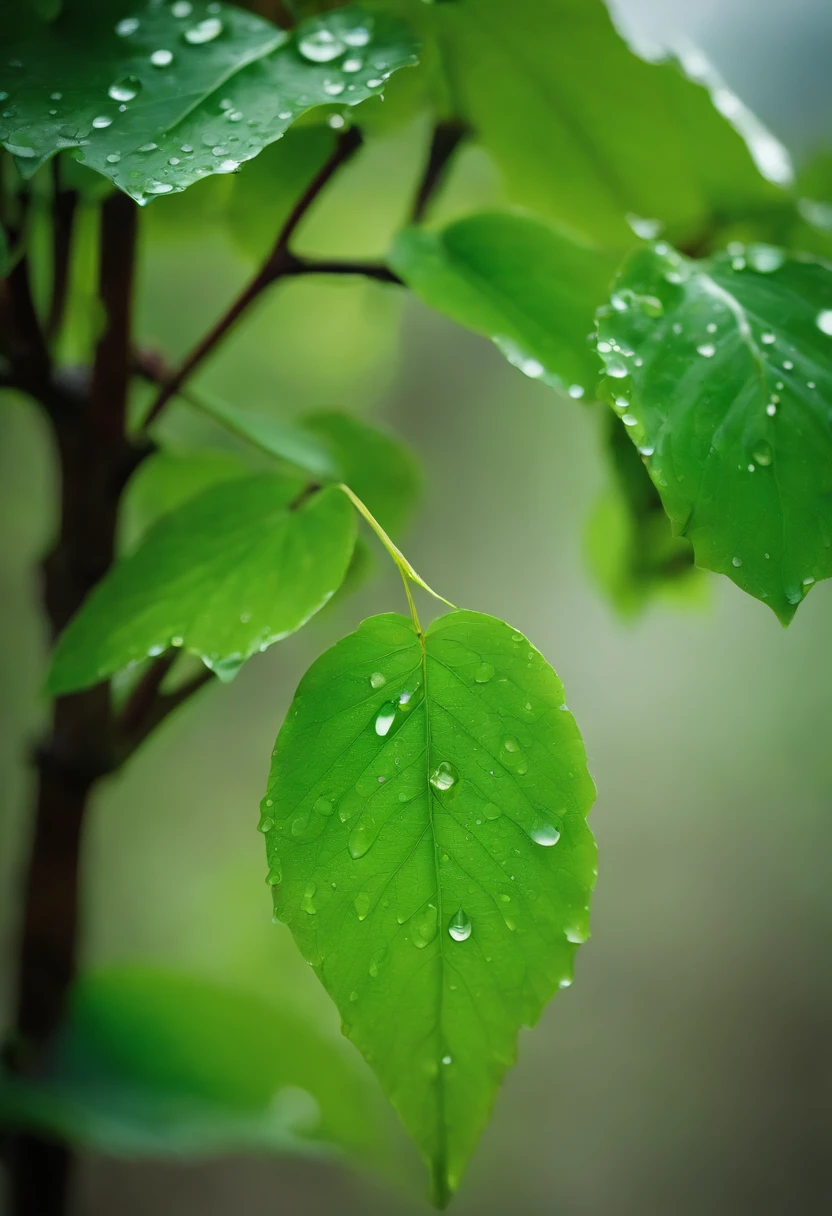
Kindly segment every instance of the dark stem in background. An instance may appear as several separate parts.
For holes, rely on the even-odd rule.
[[[54,639],[113,562],[119,497],[128,478],[150,449],[132,447],[125,436],[131,303],[136,239],[136,206],[124,195],[109,198],[102,208],[100,290],[106,313],[105,329],[96,351],[90,396],[68,394],[53,384],[46,346],[34,307],[24,313],[26,343],[12,362],[20,385],[44,403],[52,420],[61,476],[59,536],[43,567],[43,599]],[[21,1073],[37,1074],[63,1017],[76,966],[82,830],[92,787],[116,765],[110,687],[108,682],[55,701],[50,732],[37,751],[38,793],[29,864],[25,879],[19,952],[16,1030],[9,1054],[11,1066]],[[72,1162],[68,1148],[27,1133],[13,1139],[11,1158],[11,1195],[15,1216],[63,1216],[67,1207]],[[11,286],[16,304],[31,299],[19,281]]]
[[[468,132],[466,126],[458,121],[449,120],[438,123],[435,127],[427,163],[423,177],[415,199],[412,214],[412,221],[417,224],[424,219],[429,204],[443,181],[452,159]]]
[[[52,162],[53,197],[52,204],[52,267],[53,273],[49,309],[46,325],[46,335],[51,340],[58,334],[63,317],[69,282],[74,221],[78,202],[77,191],[63,188],[61,184],[60,167],[60,157],[55,157]]]

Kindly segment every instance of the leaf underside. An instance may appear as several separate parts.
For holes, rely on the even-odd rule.
[[[355,516],[343,493],[331,486],[292,506],[305,487],[301,479],[268,475],[240,478],[215,486],[157,522],[135,553],[115,566],[90,596],[58,640],[48,685],[53,696],[86,687],[137,661],[175,646],[196,654],[223,679],[230,679],[247,658],[298,629],[331,598],[345,576],[356,540]]]
[[[791,257],[769,246],[737,247],[706,262],[690,262],[661,243],[632,255],[619,277],[611,304],[599,313],[599,349],[607,369],[606,392],[643,456],[675,531],[691,540],[698,565],[728,575],[739,587],[769,605],[785,625],[814,583],[832,574],[832,268],[811,259]]]
[[[277,917],[286,922],[341,1012],[345,1032],[365,1055],[430,1165],[434,1200],[443,1205],[454,1190],[490,1111],[501,1076],[514,1061],[518,1029],[534,1023],[554,991],[571,983],[575,947],[587,938],[589,897],[595,880],[596,852],[585,818],[595,796],[581,739],[555,672],[519,632],[484,614],[456,611],[435,621],[422,641],[409,620],[394,614],[373,617],[323,655],[304,676],[277,742],[262,815]]]

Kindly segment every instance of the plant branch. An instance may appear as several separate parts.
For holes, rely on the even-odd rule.
[[[294,266],[286,271],[286,275],[350,275],[361,276],[383,282],[404,285],[403,280],[393,271],[382,263],[341,260],[317,260],[296,258]]]
[[[60,159],[56,156],[52,162],[53,193],[52,208],[52,278],[51,295],[46,328],[47,337],[52,340],[58,334],[64,315],[69,280],[74,222],[78,201],[77,191],[62,188],[60,173]]]
[[[297,268],[300,263],[291,252],[289,246],[297,228],[322,191],[337,172],[358,150],[362,143],[360,132],[354,128],[341,135],[331,156],[298,200],[284,224],[264,264],[245,287],[226,312],[200,341],[161,389],[150,409],[145,421],[146,429],[156,420],[171,398],[177,394],[183,384],[228,333],[256,299],[272,284],[285,275],[299,272]]]
[[[208,667],[169,693],[161,694],[159,689],[176,656],[174,651],[156,661],[136,690],[116,724],[120,762],[130,757],[157,727],[178,708],[191,699],[206,685],[215,681],[214,673]]]
[[[91,429],[97,434],[110,440],[124,436],[130,371],[131,320],[138,221],[138,207],[128,196],[119,191],[105,199],[101,211],[101,248],[99,278],[99,291],[106,315],[106,326],[96,350],[92,378],[89,420]]]
[[[435,126],[430,150],[422,179],[415,198],[412,213],[412,223],[420,223],[424,218],[430,203],[444,179],[451,160],[462,142],[468,134],[468,128],[458,120],[441,121]]]

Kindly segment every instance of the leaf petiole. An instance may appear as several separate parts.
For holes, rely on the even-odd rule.
[[[396,565],[402,577],[412,619],[420,636],[423,634],[409,585],[412,581],[432,596],[452,609],[456,609],[455,605],[432,589],[412,566],[362,501],[345,483],[338,483],[337,488],[341,490],[374,531]]]

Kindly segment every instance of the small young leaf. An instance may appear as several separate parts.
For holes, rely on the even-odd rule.
[[[535,219],[509,213],[485,213],[456,222],[439,233],[410,228],[399,236],[391,254],[391,265],[413,291],[428,304],[462,324],[493,339],[508,358],[526,374],[579,396],[594,390],[602,368],[588,342],[598,301],[606,296],[617,264],[615,259],[566,238]]]
[[[248,995],[185,974],[121,965],[83,977],[74,990],[69,1015],[43,1071],[35,1080],[0,1076],[0,1121],[57,1135],[78,1146],[121,1156],[176,1156],[239,1151],[323,1152],[334,1147],[366,1159],[380,1149],[379,1122],[369,1088],[338,1044],[283,1009]]]
[[[79,160],[106,176],[143,205],[157,196],[179,191],[208,174],[232,172],[278,138],[305,111],[317,105],[354,105],[380,92],[390,73],[415,61],[416,40],[399,21],[381,14],[374,18],[353,6],[300,25],[291,38],[267,22],[235,7],[194,0],[186,15],[177,16],[177,6],[146,2],[136,15],[113,22],[78,5],[36,36],[12,48],[8,103],[0,124],[0,141],[16,156],[22,171],[29,176],[60,148],[77,147]]]
[[[497,619],[473,612],[455,611],[435,621],[422,639],[410,621],[393,613],[372,618],[322,656],[303,678],[277,742],[260,826],[267,834],[269,873],[278,917],[289,924],[298,944],[339,1007],[347,1034],[365,1055],[430,1165],[436,1202],[448,1202],[490,1111],[498,1084],[515,1057],[518,1030],[534,1022],[554,991],[571,983],[575,946],[587,938],[589,898],[595,875],[595,847],[585,819],[595,795],[581,739],[555,672],[521,634]]]
[[[599,350],[606,364],[608,394],[645,461],[676,533],[689,537],[699,565],[728,575],[739,587],[768,604],[785,624],[815,581],[832,576],[832,268],[820,262],[792,257],[770,246],[739,247],[705,262],[690,262],[661,243],[633,255],[623,269],[610,305],[599,312]]]
[[[331,486],[293,506],[304,487],[302,479],[261,475],[217,485],[158,522],[135,553],[115,566],[89,597],[58,640],[47,686],[54,696],[90,685],[131,663],[178,645],[199,656],[221,678],[230,680],[247,658],[298,629],[330,599],[345,575],[355,543],[356,525],[353,511],[342,493]]]

